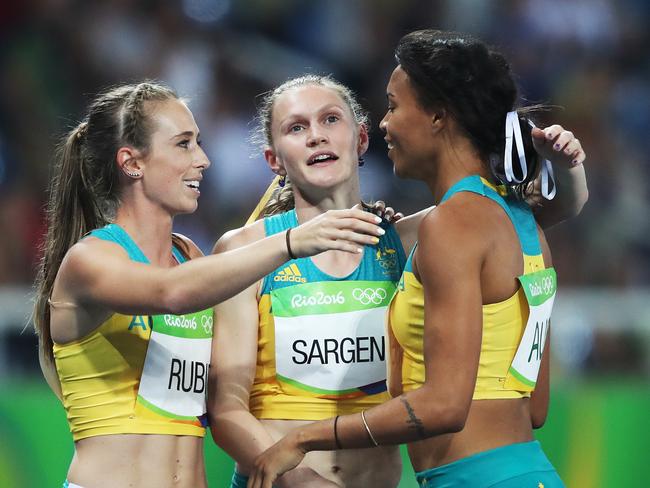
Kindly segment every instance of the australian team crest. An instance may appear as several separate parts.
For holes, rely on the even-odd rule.
[[[378,246],[375,254],[375,258],[378,264],[382,268],[384,275],[392,275],[400,271],[398,263],[398,254],[395,248],[384,247]]]

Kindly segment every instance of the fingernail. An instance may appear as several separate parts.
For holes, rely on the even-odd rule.
[[[554,149],[558,150],[560,149],[560,145],[559,144],[555,144],[554,147]]]
[[[377,244],[379,242],[379,238],[375,237],[372,237],[372,240],[373,244]]]
[[[579,163],[577,159],[573,159],[572,161],[572,165],[575,166],[577,166]]]
[[[379,227],[377,232],[379,235],[383,235],[385,234],[385,230],[383,228]]]
[[[375,220],[377,223],[381,223],[382,222],[382,218],[378,216],[375,216]]]
[[[362,254],[363,250],[362,248],[358,248],[357,247],[356,252],[360,254],[361,252]]]
[[[553,139],[553,135],[551,133],[547,133],[546,136],[547,139]]]

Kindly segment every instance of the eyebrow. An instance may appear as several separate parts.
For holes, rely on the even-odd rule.
[[[194,134],[194,132],[190,130],[188,130],[175,135],[170,138],[170,140],[180,137],[192,137]],[[197,139],[200,138],[200,132],[198,132],[197,135]]]
[[[288,124],[292,124],[297,121],[301,121],[308,118],[310,118],[303,113],[296,113],[298,114],[293,114],[288,117],[280,122],[280,128],[284,128]],[[334,109],[341,111],[346,110],[337,103],[331,103],[318,108],[317,113],[322,113]]]

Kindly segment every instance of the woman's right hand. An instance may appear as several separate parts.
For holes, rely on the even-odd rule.
[[[341,250],[353,253],[361,253],[364,245],[374,245],[378,243],[378,237],[386,233],[378,224],[383,220],[375,214],[362,210],[359,205],[349,209],[328,211],[291,230],[289,245],[295,257],[311,256],[329,250]]]

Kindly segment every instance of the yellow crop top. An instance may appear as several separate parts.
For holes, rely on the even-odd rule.
[[[476,383],[473,399],[495,399],[528,397],[533,386],[514,387],[505,379],[512,374],[511,365],[522,339],[529,315],[529,304],[524,290],[521,286],[515,294],[502,302],[484,305],[482,309],[483,321],[482,342]],[[422,285],[413,273],[412,259],[415,247],[409,256],[395,296],[389,310],[389,334],[396,343],[391,348],[391,353],[402,356],[391,362],[390,378],[401,379],[402,390],[409,391],[417,388],[425,382],[425,373],[423,352],[424,298]],[[525,276],[545,269],[534,219],[527,206],[518,202],[505,200],[498,195],[493,186],[477,176],[462,180],[448,192],[447,198],[457,191],[472,191],[507,205],[509,209],[508,215],[513,221],[522,244]]]
[[[53,346],[56,367],[61,385],[63,402],[74,441],[94,436],[113,434],[158,434],[204,436],[207,423],[205,399],[212,332],[212,309],[186,315],[134,316],[114,314],[96,329],[81,339]],[[94,231],[91,235],[123,245],[132,259],[145,263],[146,258],[122,229],[113,224],[105,228]],[[180,262],[185,259],[174,249],[175,255]]]
[[[319,270],[308,257],[286,263],[265,278],[259,302],[259,323],[257,365],[249,402],[250,412],[258,418],[273,419],[320,420],[339,414],[357,413],[387,400],[385,322],[387,309],[402,271],[405,258],[399,237],[392,226],[385,225],[386,233],[376,246],[367,246],[358,269],[345,278],[334,278]],[[295,210],[264,219],[267,235],[298,225]]]

